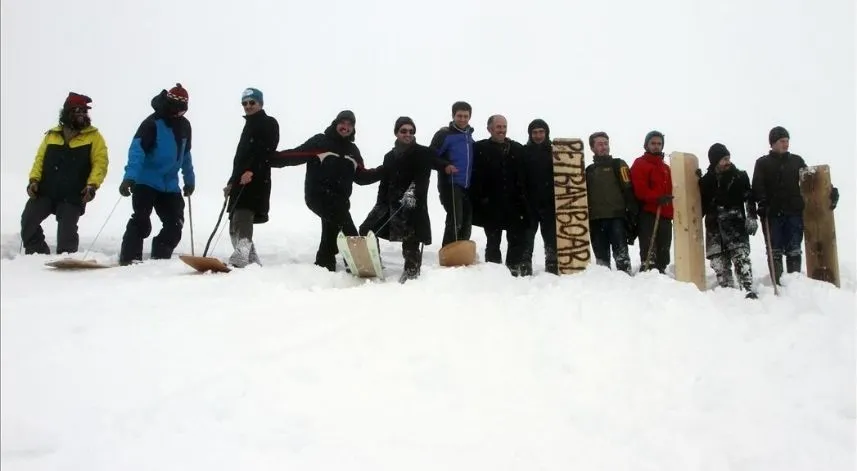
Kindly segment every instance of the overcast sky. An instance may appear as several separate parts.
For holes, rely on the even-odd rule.
[[[737,165],[751,171],[756,158],[768,151],[767,133],[772,126],[783,125],[792,133],[792,150],[812,164],[828,163],[844,197],[837,219],[842,254],[851,258],[854,238],[855,186],[855,10],[852,0],[654,0],[645,2],[609,0],[581,2],[534,0],[526,2],[451,1],[411,2],[377,0],[304,2],[247,0],[231,2],[94,0],[89,2],[5,0],[0,5],[2,96],[0,151],[4,191],[3,233],[16,232],[28,171],[44,131],[55,123],[58,111],[69,90],[93,97],[92,123],[102,130],[110,149],[111,166],[105,184],[113,194],[121,179],[130,140],[140,121],[151,112],[150,97],[179,81],[189,90],[199,193],[220,202],[218,192],[228,175],[243,121],[239,99],[243,87],[255,86],[264,91],[266,110],[281,122],[281,148],[293,147],[324,128],[340,109],[353,109],[357,117],[357,141],[369,166],[377,165],[393,141],[392,126],[397,116],[410,115],[417,122],[418,140],[427,145],[432,133],[450,120],[450,103],[462,99],[473,104],[477,138],[486,138],[485,121],[494,112],[508,116],[511,138],[525,141],[528,121],[541,116],[552,126],[552,137],[586,137],[597,129],[610,133],[613,154],[630,162],[641,154],[644,134],[654,128],[666,133],[666,151],[693,152],[707,163],[707,148],[716,141],[727,145]],[[302,184],[303,171],[287,171],[274,178],[276,188]],[[114,196],[100,203],[108,212]]]

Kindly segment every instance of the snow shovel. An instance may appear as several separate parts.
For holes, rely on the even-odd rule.
[[[193,241],[192,239],[192,255],[181,255],[179,258],[185,263],[196,270],[198,272],[203,273],[209,271],[227,273],[231,271],[229,267],[217,258],[206,256],[208,252],[211,243],[221,222],[229,200],[228,196],[224,198],[224,202],[216,224],[207,242],[203,256],[194,256]],[[192,216],[189,204],[189,214],[191,226],[191,232],[193,227]]]

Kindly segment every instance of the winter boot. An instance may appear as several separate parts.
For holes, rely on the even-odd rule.
[[[748,291],[746,295],[745,296],[746,299],[758,299],[758,294],[752,291]]]
[[[250,262],[250,258],[252,243],[247,239],[239,239],[235,245],[235,249],[228,261],[231,266],[238,268],[245,268]]]
[[[406,259],[404,265],[404,271],[399,279],[399,283],[404,283],[409,280],[413,280],[419,277],[420,271],[420,264],[415,262],[414,260],[410,260]]]
[[[787,273],[800,273],[801,269],[801,265],[802,259],[801,255],[790,255],[786,257],[786,267]]]

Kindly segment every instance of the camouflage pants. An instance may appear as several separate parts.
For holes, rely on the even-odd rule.
[[[710,261],[710,265],[717,275],[718,284],[722,287],[736,287],[733,272],[733,265],[740,287],[748,291],[752,291],[753,280],[751,263],[749,257],[750,253],[749,236],[746,229],[746,222],[742,212],[734,209],[720,211],[715,215],[706,215],[706,256]],[[713,217],[717,220],[708,220]]]

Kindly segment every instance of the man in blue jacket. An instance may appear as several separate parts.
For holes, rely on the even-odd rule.
[[[467,193],[471,180],[473,161],[473,128],[469,126],[472,110],[471,105],[459,100],[452,105],[452,120],[447,127],[442,128],[436,132],[429,146],[443,159],[449,164],[444,169],[444,174],[438,173],[438,186],[441,202],[447,213],[442,246],[460,240],[468,240],[471,234],[472,224],[472,205]]]
[[[184,184],[183,190],[184,196],[190,196],[194,190],[195,180],[191,154],[191,124],[184,116],[188,108],[188,91],[178,84],[170,90],[163,90],[150,102],[154,112],[142,121],[132,141],[129,151],[124,177],[119,189],[120,193],[126,197],[132,195],[133,214],[127,224],[121,246],[119,261],[120,265],[128,265],[136,261],[142,261],[143,241],[150,235],[152,227],[150,218],[153,208],[162,223],[162,230],[152,240],[151,259],[169,259],[181,239],[184,220],[184,202],[178,180],[178,171],[182,172]]]

